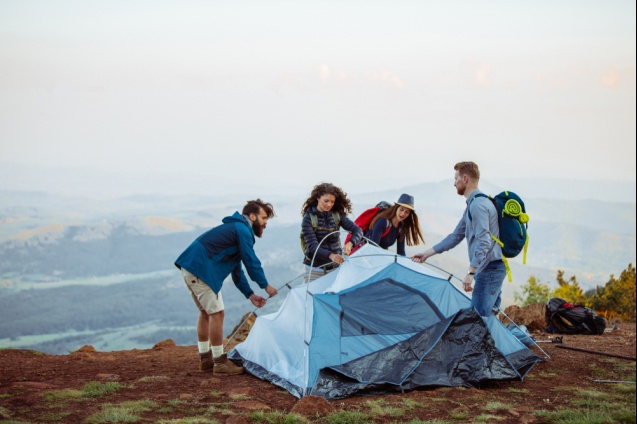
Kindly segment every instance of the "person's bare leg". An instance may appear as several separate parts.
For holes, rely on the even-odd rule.
[[[235,364],[228,360],[226,355],[223,351],[223,330],[224,310],[209,316],[209,328],[210,340],[212,348],[214,364],[214,375],[235,375],[243,373],[243,367],[236,366]]]

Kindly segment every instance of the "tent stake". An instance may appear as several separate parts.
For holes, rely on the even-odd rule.
[[[580,348],[563,345],[556,345],[556,347],[560,348],[589,353],[607,356],[611,357],[615,357],[634,361],[637,359],[634,357],[627,356],[621,355],[608,353],[604,352],[596,351]]]

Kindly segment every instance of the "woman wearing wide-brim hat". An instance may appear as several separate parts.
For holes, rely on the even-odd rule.
[[[384,249],[388,249],[392,245],[396,244],[396,252],[400,255],[405,256],[405,243],[409,246],[419,245],[421,241],[425,243],[414,206],[414,197],[408,194],[402,194],[394,205],[384,210],[374,217],[365,235],[369,239]]]

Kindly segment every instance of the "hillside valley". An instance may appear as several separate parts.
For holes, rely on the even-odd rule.
[[[244,195],[199,197],[148,195],[111,199],[72,197],[33,192],[0,192],[0,347],[31,348],[51,353],[66,353],[88,343],[103,351],[148,347],[169,337],[179,344],[191,344],[195,341],[194,326],[196,312],[173,262],[185,247],[200,234],[245,203]],[[554,200],[530,197],[524,199],[531,218],[529,225],[530,242],[526,266],[520,257],[511,260],[513,283],[504,283],[503,306],[512,304],[514,293],[532,276],[554,286],[557,270],[564,270],[567,278],[573,274],[584,290],[605,284],[611,274],[618,274],[635,260],[635,204],[591,199]],[[303,267],[299,239],[300,206],[305,196],[299,195],[262,196],[274,204],[277,214],[255,246],[269,280],[280,292],[259,314],[274,313],[286,296],[286,284],[302,284]],[[381,200],[392,200],[403,192],[413,193],[427,245],[432,246],[456,225],[465,203],[445,181],[414,186],[392,191],[352,195],[354,216]],[[224,284],[223,294],[226,305],[225,334],[253,307],[231,284]],[[425,265],[437,270],[447,279],[448,273],[463,275],[466,265],[466,248],[462,245],[449,252],[433,257]],[[495,193],[501,188],[485,183],[484,192]],[[408,256],[421,251],[423,246],[408,247]]]

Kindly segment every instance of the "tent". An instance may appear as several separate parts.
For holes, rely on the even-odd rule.
[[[283,388],[298,398],[311,394],[333,400],[353,395],[383,393],[415,389],[419,387],[454,386],[476,387],[490,380],[522,380],[540,358],[513,335],[495,316],[480,317],[470,305],[470,300],[444,277],[408,259],[368,244],[357,251],[338,269],[310,283],[292,288],[277,312],[258,317],[247,339],[229,352],[228,357],[244,366],[247,372]]]

